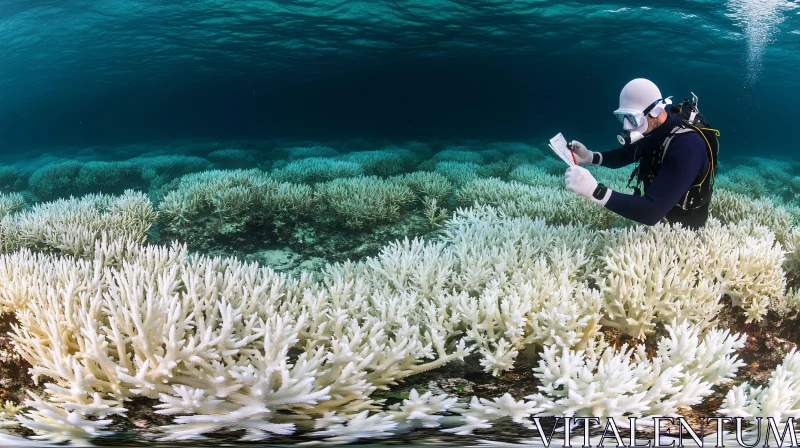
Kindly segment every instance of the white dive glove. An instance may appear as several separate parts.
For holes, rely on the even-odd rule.
[[[611,196],[612,190],[606,189],[605,194],[599,199],[594,197],[593,194],[598,187],[598,183],[590,172],[585,168],[578,166],[572,166],[565,172],[565,177],[566,189],[580,195],[588,198],[601,206],[605,206]]]
[[[575,155],[578,165],[593,165],[594,154],[598,154],[598,163],[595,165],[600,165],[602,162],[602,154],[593,152],[588,150],[585,145],[584,145],[578,141],[574,140],[571,142],[571,146]]]

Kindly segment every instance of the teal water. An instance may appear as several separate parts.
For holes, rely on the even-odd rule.
[[[325,265],[351,260],[357,263],[396,249],[403,270],[420,266],[446,277],[450,289],[466,298],[507,300],[448,271],[453,255],[440,249],[461,243],[460,255],[506,247],[479,244],[444,236],[469,234],[452,224],[463,208],[500,233],[515,231],[513,219],[542,219],[549,225],[578,226],[587,240],[632,224],[564,190],[564,165],[542,144],[558,131],[598,152],[614,148],[620,127],[613,115],[621,88],[632,78],[647,77],[678,101],[696,92],[704,115],[722,133],[719,177],[712,216],[729,226],[752,219],[769,230],[746,244],[761,244],[746,255],[762,263],[745,273],[719,268],[741,276],[738,286],[756,284],[772,293],[800,287],[800,256],[777,257],[777,243],[800,247],[800,164],[796,107],[800,100],[800,0],[554,2],[534,0],[428,1],[0,0],[0,261],[5,267],[35,255],[69,261],[92,258],[109,273],[119,268],[114,257],[96,257],[91,250],[105,229],[119,227],[116,238],[166,246],[177,240],[191,252],[255,262],[321,287],[331,281]],[[465,404],[474,396],[492,399],[508,392],[520,400],[544,383],[532,374],[537,351],[497,378],[483,369],[479,355],[403,379],[371,396],[387,406],[403,403],[412,388],[457,396]],[[37,410],[26,391],[42,393],[42,384],[52,380],[83,390],[63,378],[35,383],[9,339],[20,329],[40,325],[29,315],[21,325],[34,287],[56,282],[57,273],[0,268],[0,398],[25,405],[24,416]],[[749,366],[735,381],[764,380],[785,355],[784,342],[800,346],[800,295],[792,293],[795,315],[765,318],[763,327],[745,327],[741,313],[721,316],[722,324],[755,334],[755,341],[740,353]],[[100,437],[76,432],[72,439],[106,445],[151,444],[182,417],[152,413],[159,398],[136,396]],[[507,420],[473,436],[448,435],[435,428],[404,429],[383,440],[386,444],[453,445],[519,441],[532,433]],[[212,438],[202,446],[238,443],[245,431],[233,419],[202,432]],[[559,229],[530,227],[536,237],[519,244],[522,258],[530,247],[558,252]],[[516,248],[487,263],[500,278],[528,275],[534,262],[503,270]],[[591,167],[597,178],[623,193],[630,171]],[[439,244],[419,259],[390,244],[407,237]],[[61,429],[27,424],[12,435],[57,440]],[[263,440],[282,445],[321,440],[307,426],[296,434]],[[592,242],[589,267],[602,274],[602,244]],[[387,282],[377,290],[418,294],[401,282]],[[49,330],[80,329],[67,314]],[[100,287],[97,279],[83,271],[83,287]],[[6,442],[5,417],[0,407],[0,446]],[[703,410],[717,410],[722,393],[718,392]],[[304,349],[298,345],[285,355],[291,364]],[[77,353],[82,332],[74,331],[69,338]],[[369,281],[382,282],[380,274],[357,272]],[[498,224],[486,207],[509,216]],[[466,331],[460,326],[449,342],[453,347]],[[108,322],[108,306],[92,308]],[[381,269],[386,260],[371,258],[371,268]],[[634,339],[611,331],[616,343]],[[471,316],[466,305],[452,321]],[[375,440],[374,433],[359,440],[363,447]],[[646,341],[649,351],[657,347],[655,335]],[[360,289],[341,303],[362,298]],[[470,273],[474,267],[460,261],[459,268]],[[278,408],[276,420],[290,414]],[[414,313],[428,309],[414,302]],[[14,296],[12,283],[25,292]],[[372,308],[360,304],[353,314]],[[596,282],[586,287],[599,294]]]
[[[5,151],[33,147],[128,143],[151,139],[283,137],[299,139],[364,138],[421,139],[444,138],[528,139],[563,132],[604,149],[615,145],[616,124],[612,115],[620,88],[634,76],[655,80],[664,94],[686,99],[692,90],[701,97],[701,109],[724,134],[724,150],[745,153],[768,151],[792,153],[798,139],[795,105],[800,101],[800,3],[796,0],[749,0],[646,2],[456,1],[174,1],[167,4],[153,0],[119,1],[5,0],[0,9],[0,144]]]

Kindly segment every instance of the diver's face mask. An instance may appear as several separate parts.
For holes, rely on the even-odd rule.
[[[623,145],[634,143],[642,139],[648,130],[647,116],[657,106],[671,104],[670,98],[656,100],[643,111],[638,111],[630,109],[621,108],[614,111],[614,114],[623,126],[624,132],[618,135],[617,138],[620,144]]]

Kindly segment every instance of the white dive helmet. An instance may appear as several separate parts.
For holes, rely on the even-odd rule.
[[[623,120],[623,128],[626,132],[617,137],[621,144],[628,144],[637,141],[643,137],[648,127],[647,120],[643,116],[642,112],[648,108],[655,102],[662,99],[664,100],[656,105],[649,111],[649,115],[654,118],[659,116],[666,106],[672,103],[669,98],[663,99],[659,89],[652,81],[642,78],[637,78],[627,83],[621,91],[619,101],[619,107],[614,114],[627,113],[641,118],[639,126],[627,119]]]

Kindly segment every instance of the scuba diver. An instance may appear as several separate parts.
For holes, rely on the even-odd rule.
[[[619,168],[638,162],[628,182],[628,187],[634,188],[634,195],[613,191],[597,181],[587,169],[580,166],[570,166],[565,175],[566,189],[587,198],[621,216],[646,225],[654,225],[665,219],[670,223],[680,223],[685,227],[696,229],[706,224],[715,179],[719,131],[713,130],[697,108],[697,97],[692,93],[693,101],[686,100],[679,106],[673,106],[670,98],[663,98],[657,86],[647,79],[639,78],[628,82],[621,91],[619,107],[614,113],[622,125],[625,132],[617,137],[623,147],[605,152],[592,152],[577,140],[571,143],[577,165],[600,165],[612,168]],[[635,180],[635,186],[630,185]]]

